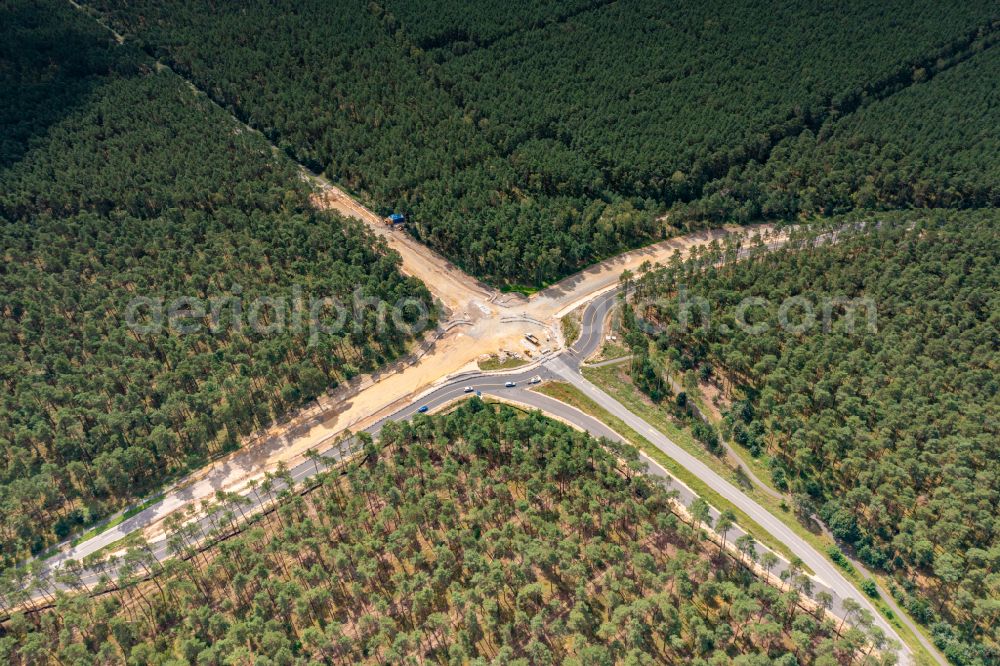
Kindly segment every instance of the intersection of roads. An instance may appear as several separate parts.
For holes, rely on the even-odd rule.
[[[567,348],[546,353],[529,366],[507,372],[467,372],[450,375],[395,411],[362,429],[375,438],[387,420],[408,420],[420,412],[441,409],[456,400],[479,394],[538,410],[595,436],[622,441],[624,437],[596,418],[532,389],[531,379],[566,381],[724,497],[785,545],[813,571],[813,595],[824,589],[834,598],[832,612],[843,617],[846,598],[871,612],[878,626],[899,644],[898,657],[901,664],[914,664],[914,654],[863,595],[824,556],[773,515],[695,457],[583,377],[580,366],[601,346],[606,318],[615,304],[617,275],[642,260],[658,261],[679,249],[666,241],[657,249],[638,250],[582,272],[526,305],[534,310],[521,316],[521,320],[545,325],[581,303],[573,288],[586,286],[584,300],[591,298],[582,314],[580,338]],[[471,312],[470,330],[486,331],[480,342],[491,342],[492,328],[511,320],[509,303],[500,303],[487,289],[406,235],[386,233],[379,217],[320,176],[303,171],[303,177],[318,186],[318,203],[343,215],[360,219],[402,256],[402,271],[421,279],[433,291],[440,286],[439,300],[450,310]],[[159,502],[98,535],[43,562],[42,576],[53,573],[71,559],[78,561],[95,552],[113,550],[118,541],[145,528],[168,513],[184,506],[178,498],[168,498],[169,506]],[[245,489],[240,492],[245,502],[242,511],[248,514],[265,509],[285,486],[279,478],[265,495]],[[697,496],[646,455],[642,455],[650,474],[665,480],[678,494],[678,501],[687,506]],[[112,560],[98,567],[85,568],[79,582],[90,588],[105,578],[116,579],[121,565]],[[353,453],[339,437],[331,436],[312,448],[333,463]],[[289,467],[290,477],[298,487],[319,471],[318,461],[308,459]],[[192,531],[208,535],[218,522],[217,513],[190,518]],[[148,542],[151,553],[160,561],[176,556],[163,535]],[[776,576],[790,565],[779,556],[779,564],[771,569]],[[733,542],[745,532],[735,526],[726,534]],[[718,230],[707,233],[705,242],[727,234]],[[781,244],[781,240],[771,240],[770,248]],[[757,542],[757,553],[767,548]],[[241,123],[243,130],[256,131]],[[714,520],[720,513],[712,508]],[[125,38],[114,33],[120,43]]]
[[[913,664],[913,655],[867,599],[821,554],[786,525],[701,461],[582,376],[580,370],[585,360],[597,350],[603,339],[605,321],[615,304],[619,291],[613,288],[601,294],[587,305],[582,315],[580,336],[569,348],[547,354],[531,365],[506,372],[472,372],[456,375],[423,393],[413,402],[362,430],[376,438],[386,422],[411,419],[420,412],[440,409],[457,400],[479,394],[540,411],[598,437],[625,442],[623,437],[598,419],[560,401],[532,390],[532,379],[565,381],[575,386],[602,408],[617,418],[739,508],[782,543],[812,571],[813,598],[820,591],[827,591],[833,599],[832,613],[844,616],[844,599],[852,599],[871,613],[879,627],[898,642],[900,663]],[[646,455],[641,455],[649,473],[664,480],[678,495],[678,502],[689,507],[696,494]],[[156,514],[154,506],[113,528],[107,539],[117,540],[144,527]],[[243,511],[248,514],[261,510],[285,488],[279,478],[270,493],[263,497],[258,493],[245,491]],[[84,572],[80,582],[93,587],[104,577],[115,578],[116,566],[113,562]],[[305,460],[287,470],[298,486],[317,473],[320,467],[312,460]],[[354,452],[337,441],[319,449],[319,454],[333,462]],[[166,537],[150,541],[151,552],[160,561],[174,556]],[[209,514],[193,519],[198,532],[208,534],[218,521],[218,516]],[[790,566],[787,560],[776,553],[779,562],[770,572],[777,577]],[[732,543],[745,532],[737,525],[725,534]],[[68,558],[64,555],[52,558],[48,567],[57,568]],[[768,549],[758,541],[755,548],[758,554]],[[719,515],[718,509],[711,508],[713,524]]]

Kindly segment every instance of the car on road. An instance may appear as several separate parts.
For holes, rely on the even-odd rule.
[[[542,379],[540,375],[536,375],[530,379],[528,383],[531,384],[536,384],[541,383]]]
[[[515,382],[511,381],[509,381],[505,383],[505,387],[509,388],[514,387],[516,386]]]
[[[420,413],[426,413],[428,410],[429,409],[427,405],[426,405],[419,407],[417,411]]]
[[[465,386],[463,390],[464,393],[470,393],[474,391],[474,388],[471,386]]]

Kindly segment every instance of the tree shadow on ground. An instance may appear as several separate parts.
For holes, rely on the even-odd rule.
[[[118,46],[111,35],[95,22],[74,10],[66,3],[57,3],[52,0],[15,0],[0,5],[0,177],[24,158],[34,143],[45,138],[50,128],[89,100],[92,91],[101,85],[110,74],[136,70],[137,60],[124,54],[132,49]]]

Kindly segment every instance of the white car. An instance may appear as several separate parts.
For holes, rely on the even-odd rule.
[[[470,393],[474,391],[474,388],[471,386],[465,386],[463,390],[464,393]]]
[[[511,381],[509,381],[505,383],[505,387],[509,388],[514,387],[516,386],[515,382]]]
[[[529,384],[537,384],[541,382],[542,380],[541,376],[537,375],[536,375],[529,380]]]

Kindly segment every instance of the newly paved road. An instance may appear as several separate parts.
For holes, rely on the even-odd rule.
[[[790,528],[720,475],[583,377],[579,370],[582,362],[596,351],[603,340],[604,324],[617,298],[617,289],[601,295],[589,304],[581,316],[581,336],[569,349],[544,359],[539,368],[493,376],[471,375],[446,384],[423,396],[419,402],[391,417],[409,418],[423,404],[432,409],[461,396],[464,386],[471,386],[484,393],[535,408],[582,428],[594,435],[620,439],[618,434],[596,419],[549,397],[525,389],[525,382],[532,376],[565,381],[574,385],[603,408],[623,422],[740,509],[775,538],[783,543],[814,572],[815,592],[825,589],[834,597],[834,613],[843,615],[843,601],[849,597],[871,612],[877,623],[887,635],[896,639],[901,644],[900,663],[913,663],[913,655],[865,596],[851,584],[832,563]],[[681,500],[688,506],[696,495],[677,480],[671,480],[671,487],[679,491]],[[651,460],[644,457],[652,473],[665,477],[670,476]],[[732,541],[743,534],[735,527],[727,536]],[[773,571],[777,574],[788,565],[783,559]],[[505,388],[506,381],[515,381],[516,387]],[[757,553],[767,549],[758,542]],[[713,523],[719,512],[713,509]]]
[[[870,612],[884,632],[901,643],[900,663],[913,663],[913,654],[878,612],[866,596],[862,593],[823,555],[785,524],[700,460],[672,441],[665,435],[630,411],[615,399],[583,377],[580,371],[580,364],[598,349],[603,338],[604,323],[615,302],[617,290],[600,296],[587,307],[582,318],[581,336],[567,353],[559,355],[545,363],[545,370],[574,385],[600,406],[621,420],[632,429],[745,513],[804,562],[813,571],[817,590],[826,589],[834,596],[834,612],[843,615],[843,599],[854,599]],[[542,401],[533,399],[527,403],[542,408]],[[675,480],[671,486],[678,489],[682,484]],[[713,509],[713,522],[719,513]],[[765,547],[758,543],[758,553]],[[604,434],[594,430],[593,434]]]
[[[870,611],[883,631],[904,645],[867,599],[822,555],[781,521],[707,466],[583,377],[579,367],[602,343],[604,323],[615,304],[618,290],[611,290],[597,297],[586,308],[582,316],[580,337],[569,349],[547,355],[536,364],[513,372],[495,373],[473,372],[455,377],[425,392],[416,401],[366,429],[373,436],[377,436],[385,422],[410,419],[425,406],[431,411],[455,400],[476,394],[465,389],[471,387],[477,392],[537,409],[595,435],[620,440],[620,436],[603,423],[564,403],[530,390],[532,378],[567,381],[580,389],[585,394],[739,508],[775,538],[783,543],[814,572],[814,593],[825,589],[834,597],[834,613],[843,614],[843,599],[851,598]],[[647,457],[643,456],[651,473],[669,481],[671,488],[678,491],[680,501],[688,506],[696,495]],[[117,538],[141,528],[160,514],[155,506],[125,522],[112,532]],[[248,491],[243,509],[248,514],[270,501],[286,486],[279,479],[269,495],[263,497]],[[318,465],[307,459],[288,471],[297,484],[316,474]],[[83,577],[84,584],[95,585],[102,576],[114,577],[118,566],[112,564],[101,571],[88,571]],[[320,455],[336,461],[349,452],[346,447],[330,442]],[[152,553],[160,560],[173,556],[164,538],[151,543]],[[219,516],[210,515],[200,519],[196,525],[205,535],[213,529]],[[913,664],[913,656],[905,644],[900,651],[900,663]],[[735,527],[726,534],[730,543],[744,533]],[[782,557],[772,572],[777,574],[789,566]],[[65,557],[52,559],[49,566],[58,565]],[[758,542],[757,554],[767,549]],[[713,523],[719,512],[712,509]]]

